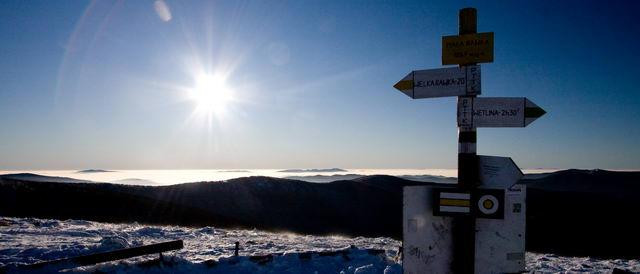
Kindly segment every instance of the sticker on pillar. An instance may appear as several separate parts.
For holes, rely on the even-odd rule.
[[[474,198],[475,204],[475,215],[477,218],[481,218],[504,219],[504,191],[495,189],[478,189]]]
[[[472,210],[471,209],[471,194],[467,192],[462,191],[453,189],[437,189],[434,191],[435,197],[435,203],[433,209],[433,216],[451,216],[470,215]]]

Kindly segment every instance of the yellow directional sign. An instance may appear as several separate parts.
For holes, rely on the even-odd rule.
[[[467,64],[478,63],[493,62],[494,44],[494,32],[486,32],[488,33],[467,34],[463,35],[443,36],[442,39],[442,65],[448,65],[459,64],[463,65]]]

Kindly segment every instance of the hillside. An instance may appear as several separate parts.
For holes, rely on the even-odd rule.
[[[157,187],[78,182],[61,183],[60,177],[51,183],[39,175],[0,175],[0,215],[4,216],[79,219],[112,222],[132,222],[194,226],[238,227],[321,235],[338,234],[357,236],[385,236],[400,239],[402,228],[402,186],[433,184],[417,182],[390,176],[371,176],[320,184],[295,180],[266,177],[247,177],[221,182],[202,182]],[[527,231],[527,250],[574,255],[599,256],[639,256],[640,226],[633,220],[640,208],[640,172],[617,172],[598,170],[567,170],[520,181],[528,186]]]

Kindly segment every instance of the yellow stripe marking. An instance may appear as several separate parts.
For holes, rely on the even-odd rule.
[[[440,205],[443,206],[462,206],[469,207],[470,205],[470,201],[468,200],[450,199],[440,199]]]

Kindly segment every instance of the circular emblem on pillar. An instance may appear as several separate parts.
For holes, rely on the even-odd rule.
[[[497,198],[495,196],[491,195],[482,195],[478,201],[478,207],[481,212],[485,214],[493,214],[497,212],[499,207],[499,202]]]

